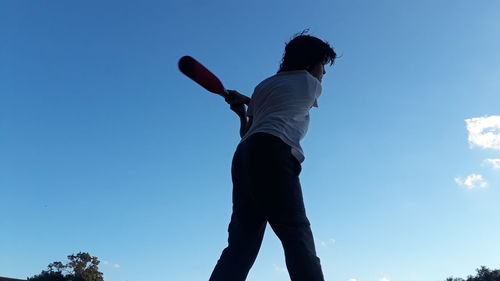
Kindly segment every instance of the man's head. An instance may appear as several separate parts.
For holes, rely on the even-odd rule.
[[[328,64],[333,65],[336,55],[332,47],[325,41],[313,36],[305,34],[308,31],[305,31],[295,36],[286,44],[284,54],[278,72],[298,70],[306,70],[321,81],[322,77],[326,72],[324,70],[324,65]]]

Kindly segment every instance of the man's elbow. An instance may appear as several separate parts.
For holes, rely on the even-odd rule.
[[[245,129],[245,134],[248,132],[252,125],[253,121],[253,117],[251,116],[247,117],[249,118]]]

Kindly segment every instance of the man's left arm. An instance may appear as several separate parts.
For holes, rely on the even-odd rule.
[[[225,99],[228,104],[230,104],[230,109],[238,115],[240,119],[240,137],[244,136],[250,127],[252,122],[252,117],[247,118],[247,113],[245,104],[249,104],[250,98],[236,91],[232,90],[228,90],[230,95]]]

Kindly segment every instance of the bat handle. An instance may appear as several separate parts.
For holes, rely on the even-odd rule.
[[[221,95],[226,99],[230,97],[230,95],[231,95],[227,89],[224,89],[224,91]],[[248,101],[243,102],[247,105],[249,104],[250,100],[249,98]]]

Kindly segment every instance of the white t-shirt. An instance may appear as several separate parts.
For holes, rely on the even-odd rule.
[[[291,152],[296,157],[299,162],[303,162],[305,158],[300,142],[306,134],[309,126],[309,111],[313,106],[318,108],[317,99],[320,95],[322,90],[320,81],[305,70],[299,70],[295,71],[287,71],[278,73],[264,80],[255,88],[248,106],[247,116],[253,116],[253,123],[240,142],[242,142],[254,133],[261,132],[268,133],[278,137],[292,148]]]

